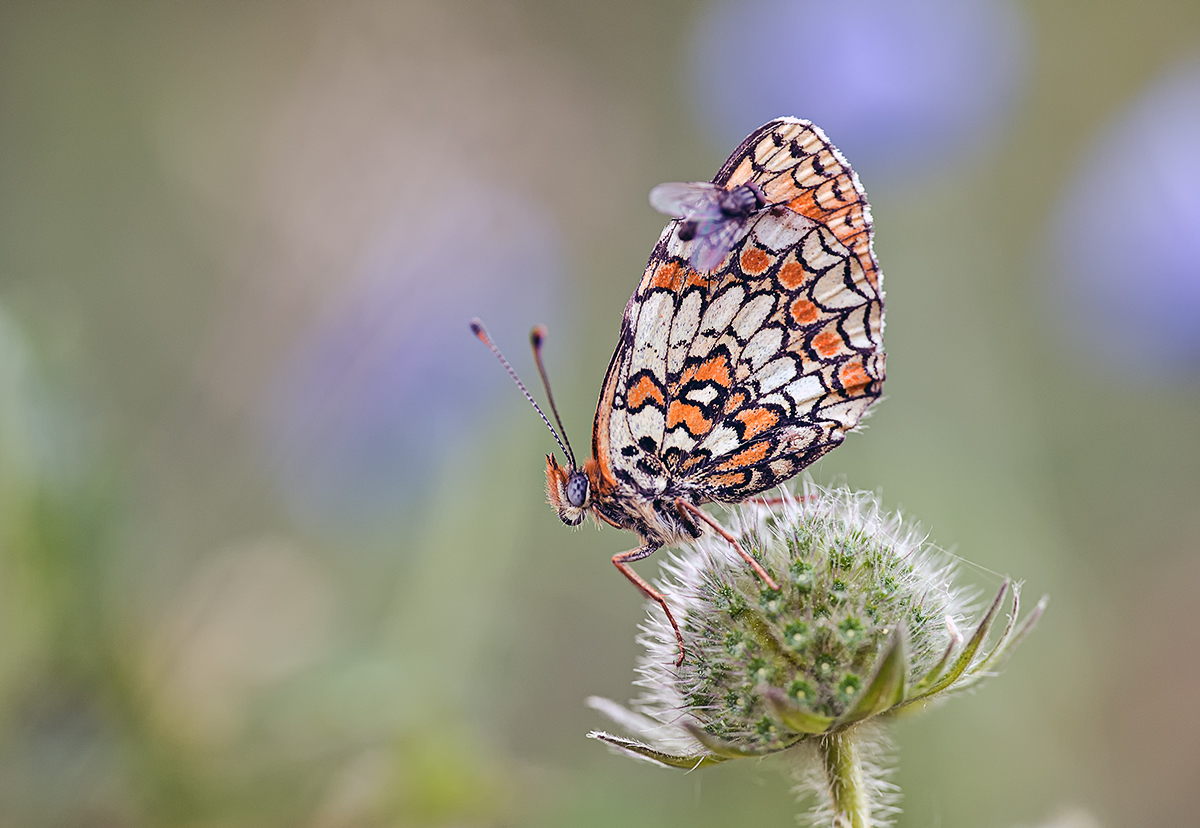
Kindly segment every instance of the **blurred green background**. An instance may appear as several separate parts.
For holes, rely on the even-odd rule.
[[[608,562],[635,539],[611,529],[569,532],[544,503],[542,458],[552,441],[466,325],[478,313],[528,381],[535,378],[524,337],[534,322],[549,325],[548,358],[564,420],[581,448],[626,301],[664,222],[645,201],[658,181],[706,179],[756,122],[781,113],[814,119],[849,155],[872,198],[887,297],[888,396],[864,430],[810,470],[817,480],[877,490],[970,562],[962,576],[990,592],[1006,572],[1053,603],[1002,679],[894,730],[904,810],[898,825],[1031,826],[1080,807],[1106,826],[1188,824],[1200,808],[1200,635],[1193,610],[1200,578],[1200,350],[1187,336],[1200,329],[1200,141],[1196,141],[1200,5],[1188,0],[965,4],[982,14],[912,35],[961,46],[963,26],[984,40],[922,76],[871,63],[905,27],[872,24],[872,3],[853,4],[859,25],[833,25],[815,2],[794,4],[792,23],[772,23],[782,4],[418,0],[347,3],[6,2],[0,5],[0,824],[19,826],[790,826],[797,809],[779,761],[683,774],[616,758],[583,735],[604,722],[583,703],[592,694],[628,700],[643,602]],[[878,106],[840,90],[884,81]]]

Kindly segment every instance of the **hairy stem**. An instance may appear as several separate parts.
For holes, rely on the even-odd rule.
[[[833,813],[832,828],[872,828],[870,796],[853,729],[824,735],[819,741],[819,749],[824,767],[825,780]]]

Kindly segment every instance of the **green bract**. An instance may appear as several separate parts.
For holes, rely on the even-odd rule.
[[[781,585],[776,592],[759,581],[724,539],[705,536],[663,565],[668,577],[661,586],[678,613],[686,645],[686,660],[676,669],[674,635],[656,605],[640,637],[648,650],[638,666],[643,694],[629,710],[603,698],[589,702],[637,737],[624,738],[599,731],[588,734],[628,753],[669,766],[693,768],[741,757],[776,753],[808,740],[821,742],[826,763],[842,762],[853,744],[832,741],[867,721],[919,708],[939,697],[968,688],[996,671],[1042,613],[1045,599],[1018,625],[1019,590],[1006,580],[965,639],[958,631],[968,625],[961,591],[953,586],[950,559],[898,517],[883,512],[872,494],[820,489],[806,483],[804,497],[787,496],[776,505],[744,504],[734,510],[728,528]],[[1007,625],[990,647],[984,645],[1010,591],[1011,608]]]

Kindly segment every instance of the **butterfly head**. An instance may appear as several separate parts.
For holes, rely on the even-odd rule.
[[[581,523],[591,505],[591,483],[587,472],[571,464],[566,468],[561,467],[554,455],[546,455],[547,496],[550,503],[564,523],[570,526],[575,526]]]

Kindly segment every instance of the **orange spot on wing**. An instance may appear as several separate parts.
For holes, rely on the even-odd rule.
[[[764,408],[742,410],[733,418],[740,421],[746,426],[743,438],[747,440],[753,437],[777,424],[779,417],[777,412]]]
[[[678,292],[682,286],[683,280],[683,274],[679,265],[674,262],[668,262],[661,265],[655,272],[651,281],[651,286],[657,288],[663,288]]]
[[[787,206],[794,211],[827,225],[838,239],[852,249],[866,262],[867,244],[857,244],[855,238],[862,231],[842,218],[851,213],[861,216],[861,205],[856,202],[846,202],[837,198],[831,187],[831,182],[825,182],[818,191],[806,191],[791,200]],[[847,180],[843,189],[843,198],[847,195],[856,194],[851,183]]]
[[[770,264],[770,258],[765,252],[757,248],[749,248],[744,250],[741,256],[740,261],[741,266],[744,271],[753,275],[758,275],[765,271]]]
[[[851,394],[860,393],[871,382],[871,378],[867,373],[861,362],[856,361],[847,364],[841,369],[840,376],[841,383],[847,392]]]
[[[754,464],[765,458],[770,445],[766,442],[760,442],[743,450],[718,466],[717,471],[730,471]]]
[[[827,330],[816,336],[811,343],[820,356],[825,357],[831,357],[835,355],[841,350],[842,344],[842,338],[835,333]]]
[[[735,411],[745,405],[748,399],[748,395],[742,390],[730,395],[726,401],[724,407],[724,413],[729,414]]]
[[[829,211],[821,207],[815,200],[813,191],[808,190],[799,194],[787,204],[788,208],[805,216],[825,223],[829,215]]]
[[[802,265],[798,261],[792,260],[785,263],[779,272],[778,279],[782,286],[789,290],[794,290],[802,286],[806,280],[806,275]]]
[[[698,454],[690,457],[681,464],[681,470],[688,470],[694,467],[703,461],[707,457],[703,454]]]
[[[661,391],[648,375],[643,375],[639,380],[627,393],[627,400],[630,410],[640,409],[645,403],[647,399],[654,399],[660,406],[665,405],[665,400]]]
[[[682,387],[694,380],[698,380],[702,382],[711,381],[724,388],[728,388],[732,383],[732,377],[728,360],[724,353],[710,358],[698,366],[691,366],[683,372],[678,381],[678,386]]]
[[[727,187],[731,189],[746,182],[754,175],[754,171],[752,163],[753,153],[743,159],[737,168],[730,175],[728,179],[725,183]]]
[[[719,475],[708,478],[707,482],[718,488],[729,488],[744,485],[748,479],[748,472],[739,472]]]
[[[700,408],[694,405],[675,400],[669,405],[666,426],[669,429],[683,423],[689,432],[694,435],[706,434],[711,428],[713,424],[703,416]]]
[[[819,316],[819,310],[812,302],[804,298],[797,298],[791,307],[791,315],[797,324],[810,324],[818,320]]]
[[[732,384],[732,380],[728,361],[726,356],[722,354],[711,358],[702,364],[696,372],[696,378],[702,381],[712,381],[721,386],[727,388]]]

